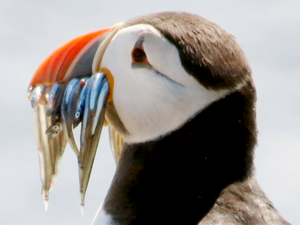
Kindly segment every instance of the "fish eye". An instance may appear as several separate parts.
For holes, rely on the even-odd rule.
[[[79,112],[76,112],[75,115],[76,118],[79,118],[80,114]]]

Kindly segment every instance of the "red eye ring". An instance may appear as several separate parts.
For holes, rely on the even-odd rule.
[[[143,48],[137,47],[139,48],[134,48],[132,51],[131,56],[132,54],[132,64],[149,64],[149,62],[147,58],[147,56]]]

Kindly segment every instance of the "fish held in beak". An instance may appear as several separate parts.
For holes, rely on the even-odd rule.
[[[99,69],[95,68],[100,65],[101,58],[108,44],[121,25],[119,25],[110,29],[106,29],[82,36],[66,44],[55,52],[42,64],[34,75],[29,86],[29,99],[33,108],[34,108],[36,137],[38,146],[42,187],[42,195],[44,199],[46,209],[48,206],[49,192],[55,185],[57,178],[59,164],[62,158],[67,142],[71,147],[77,156],[80,185],[81,204],[83,209],[85,196],[102,129],[104,122],[106,103],[111,95],[112,89],[111,74],[108,76]],[[81,123],[80,146],[78,147],[72,130]]]

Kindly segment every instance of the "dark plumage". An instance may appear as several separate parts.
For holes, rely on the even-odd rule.
[[[251,70],[242,51],[232,36],[217,25],[201,17],[185,13],[158,13],[135,18],[125,23],[124,27],[140,24],[150,24],[160,31],[178,49],[182,65],[186,71],[208,89],[217,90],[224,89],[231,90],[230,94],[210,105],[205,109],[198,113],[181,127],[154,141],[135,144],[125,144],[121,158],[111,187],[104,204],[105,211],[112,216],[114,221],[122,225],[134,224],[145,225],[162,224],[195,225],[199,223],[203,225],[214,224],[247,224],[251,225],[264,224],[288,224],[274,208],[272,204],[261,190],[254,177],[253,157],[257,134],[255,105],[256,99],[256,92],[251,76]]]
[[[137,24],[150,24],[160,31],[169,41],[177,47],[182,64],[186,71],[193,76],[203,85],[208,88],[217,89],[228,89],[233,88],[239,83],[247,79],[251,80],[251,70],[245,57],[242,51],[232,35],[216,24],[200,16],[186,13],[169,12],[165,13],[152,14],[139,17],[130,20],[124,24],[125,27]]]

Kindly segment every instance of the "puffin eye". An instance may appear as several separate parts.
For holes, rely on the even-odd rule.
[[[147,56],[144,50],[140,48],[134,48],[132,52],[132,64],[149,64],[148,59],[147,61]]]

